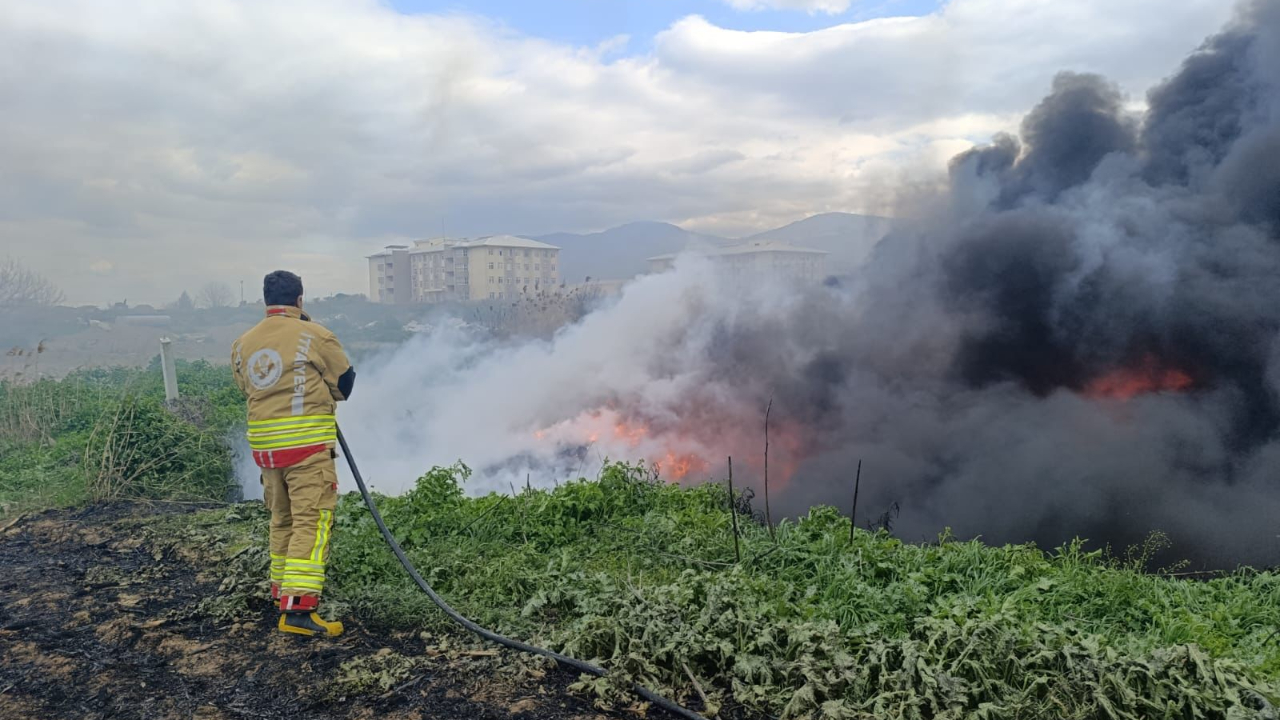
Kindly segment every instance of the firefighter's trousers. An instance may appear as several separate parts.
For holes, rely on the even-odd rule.
[[[325,569],[337,497],[337,478],[333,453],[327,449],[316,453],[289,468],[261,469],[265,504],[271,514],[270,529],[271,581],[279,585],[283,596],[318,596],[322,594],[325,578]]]

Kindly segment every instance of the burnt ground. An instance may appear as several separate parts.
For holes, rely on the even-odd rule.
[[[264,598],[260,615],[241,622],[221,621],[190,611],[199,599],[218,594],[218,580],[201,576],[195,558],[147,547],[135,525],[122,521],[141,513],[186,512],[187,507],[115,505],[32,515],[0,531],[0,719],[69,719],[226,720],[248,718],[443,720],[603,720],[620,715],[603,714],[564,690],[575,678],[566,673],[526,667],[516,672],[493,649],[441,649],[427,636],[381,634],[345,617],[347,633],[332,641],[281,635],[275,628],[276,614]],[[356,692],[335,681],[353,666],[381,668],[380,662],[411,657],[415,664],[407,675],[396,674],[390,688]]]

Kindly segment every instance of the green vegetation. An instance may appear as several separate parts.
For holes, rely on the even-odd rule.
[[[28,383],[0,380],[0,516],[35,507],[62,506],[92,500],[127,498],[223,500],[231,486],[231,462],[226,437],[243,418],[243,401],[226,368],[202,362],[178,362],[179,390],[184,399],[173,408],[165,407],[162,379],[156,362],[148,369],[83,370],[59,380],[45,379]]]
[[[908,545],[883,532],[857,531],[851,542],[847,519],[826,506],[779,526],[775,543],[742,498],[742,561],[735,561],[729,498],[720,484],[681,488],[661,482],[645,467],[612,463],[598,479],[512,496],[465,497],[469,469],[460,464],[427,472],[404,496],[380,499],[384,515],[426,578],[463,613],[502,632],[605,665],[616,673],[608,680],[584,678],[574,687],[607,703],[627,703],[621,690],[634,680],[695,707],[703,707],[694,678],[707,698],[707,715],[765,714],[782,718],[1274,718],[1280,679],[1280,575],[1245,570],[1201,583],[1144,573],[1149,551],[1122,560],[1073,544],[1047,553],[1030,546],[989,547],[944,536],[932,544]],[[8,510],[116,498],[222,499],[231,473],[225,439],[239,424],[243,406],[226,369],[193,362],[178,369],[186,403],[166,408],[158,369],[89,371],[23,385],[0,382],[0,501]],[[386,630],[451,632],[448,621],[406,577],[355,494],[347,494],[339,508],[326,610]],[[256,618],[266,593],[266,514],[260,504],[238,504],[198,513],[140,520],[154,548],[177,544],[208,559],[224,578],[219,591],[190,609],[213,623]],[[387,655],[370,664],[336,668],[335,682],[346,692],[378,692],[412,672],[421,659]]]
[[[631,679],[700,707],[690,676],[697,678],[714,712],[738,706],[784,718],[1117,718],[1268,717],[1280,694],[1280,645],[1267,639],[1280,625],[1280,575],[1247,571],[1200,583],[1142,573],[1143,556],[1121,561],[1071,544],[1048,554],[1030,546],[991,547],[942,537],[936,544],[908,545],[884,533],[857,532],[850,543],[847,519],[827,507],[779,527],[776,546],[762,524],[744,522],[742,563],[735,563],[727,492],[717,485],[683,488],[659,482],[644,467],[614,464],[597,481],[569,483],[551,491],[467,498],[461,490],[469,472],[464,465],[432,470],[403,496],[379,499],[384,516],[426,578],[462,612],[500,631],[611,667],[619,676],[609,680],[584,679],[575,687],[613,703]],[[443,630],[449,623],[412,584],[384,544],[356,493],[342,497],[331,572],[330,609],[387,629]],[[250,614],[247,598],[265,593],[265,513],[236,506],[205,519],[193,544],[226,548],[228,582],[240,585],[240,612]],[[157,537],[182,538],[181,518],[154,529]],[[242,583],[245,573],[259,573],[251,588]]]

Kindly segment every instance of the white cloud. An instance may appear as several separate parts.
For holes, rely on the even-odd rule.
[[[737,10],[751,11],[771,9],[782,10],[802,10],[814,14],[821,12],[829,14],[841,14],[851,6],[851,0],[721,0]]]
[[[811,33],[739,32],[687,17],[659,35],[647,55],[617,58],[617,43],[581,48],[530,38],[470,16],[401,16],[375,0],[207,0],[198,4],[148,0],[66,0],[10,5],[0,18],[0,235],[28,265],[54,276],[76,302],[121,297],[162,303],[213,278],[251,281],[288,262],[303,268],[312,292],[364,291],[363,255],[387,239],[430,235],[596,229],[637,219],[669,220],[720,232],[741,232],[828,210],[883,210],[894,179],[909,169],[937,169],[951,152],[1016,124],[1061,68],[1109,74],[1138,97],[1229,16],[1221,0],[1044,3],[1037,0],[953,0],[936,16],[851,23]],[[115,272],[100,275],[63,259],[88,256],[112,263]]]

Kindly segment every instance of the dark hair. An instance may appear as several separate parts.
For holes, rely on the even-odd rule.
[[[303,286],[301,278],[297,275],[283,270],[277,270],[265,276],[263,284],[263,297],[266,305],[286,305],[291,306],[296,305],[297,299],[303,295]]]

